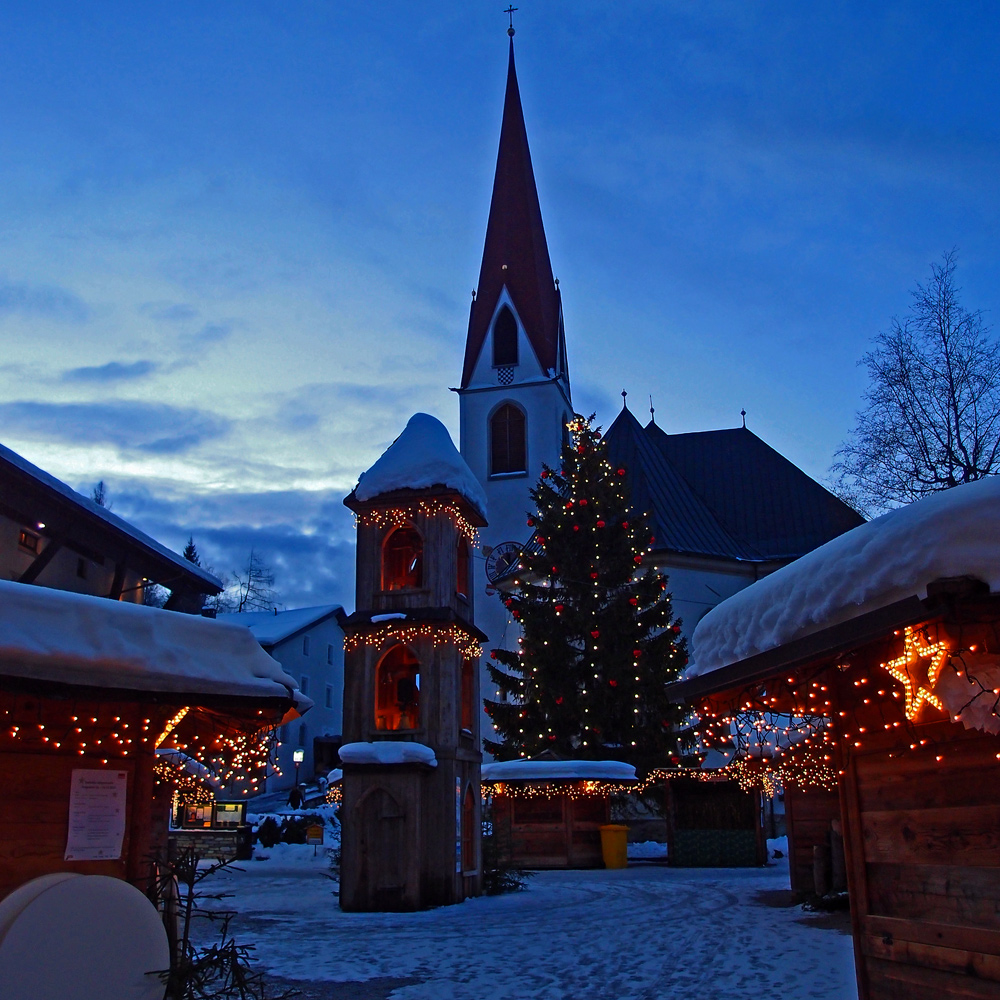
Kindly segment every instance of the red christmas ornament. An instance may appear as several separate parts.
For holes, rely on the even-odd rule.
[[[564,700],[562,696],[560,696],[555,699],[555,703],[558,705],[562,704]]]
[[[553,734],[551,735],[549,735],[548,738],[550,741],[554,741],[556,738],[557,737]]]
[[[639,658],[642,654],[642,650],[640,649],[634,649],[633,651],[633,655],[635,658]]]
[[[540,475],[540,478],[544,479],[548,478],[548,471],[543,469]]]
[[[593,436],[595,440],[600,440],[601,436],[600,432],[595,430],[593,433]]]
[[[554,566],[552,566],[551,571],[552,569],[552,573],[557,574],[558,572],[558,567]]]
[[[637,554],[634,558],[634,563],[638,565],[642,563],[642,556]]]
[[[622,522],[622,527],[627,530],[629,526],[629,522],[627,520]]]
[[[608,684],[612,687],[617,687],[618,682],[614,679],[610,679]]]
[[[590,574],[592,580],[596,580],[598,579],[598,575],[595,571]]]
[[[652,546],[655,542],[655,536],[650,536],[649,543]]]
[[[624,476],[625,474],[625,469],[623,468],[619,468],[616,473],[620,476]]]
[[[604,528],[605,526],[605,521],[599,519],[596,523],[596,527],[599,528]]]
[[[681,633],[681,627],[677,624],[673,625],[671,630],[675,636]]]
[[[556,604],[555,607],[556,612],[557,612],[561,613],[564,609],[564,605],[562,604]]]
[[[492,650],[490,654],[491,659],[496,659],[496,651]]]
[[[599,630],[596,630],[596,629],[591,631],[591,633],[592,637],[596,639],[598,638],[600,634]]]
[[[585,450],[585,446],[581,444],[577,446],[577,450],[579,454],[584,454],[586,449]]]
[[[634,597],[633,597],[629,599],[629,603],[633,606],[637,606],[638,604],[638,599]]]
[[[589,501],[585,498],[581,498],[579,501],[579,505],[582,506],[587,506]]]
[[[573,506],[573,501],[571,500],[565,504],[565,509],[570,510]]]
[[[533,518],[528,518],[526,522],[527,526],[534,526],[534,522],[535,523]]]
[[[578,532],[580,530],[579,525],[574,525],[573,528],[574,532]]]
[[[536,542],[539,544],[544,544],[545,540],[544,536],[538,535],[536,537]]]

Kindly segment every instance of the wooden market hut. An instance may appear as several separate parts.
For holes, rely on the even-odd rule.
[[[311,704],[245,628],[191,615],[0,580],[0,832],[0,898],[37,876],[58,872],[110,875],[145,889],[153,855],[164,853],[171,796],[183,774],[157,755],[157,748],[173,748],[209,767],[232,790],[232,779],[245,777],[244,792],[261,780],[276,724]]]
[[[561,760],[552,755],[543,754],[533,759],[490,763],[482,767],[483,793],[491,800],[493,830],[499,850],[513,866],[532,869],[572,869],[601,868],[603,863],[600,827],[610,823],[610,798],[615,791],[627,791],[636,784],[635,767],[624,762]]]
[[[848,532],[719,605],[703,619],[693,637],[693,659],[686,678],[671,689],[699,709],[700,735],[707,745],[751,733],[768,732],[776,749],[767,767],[803,788],[832,781],[837,786],[846,860],[860,1000],[1000,997],[1000,682],[1000,479],[990,478],[929,497]]]

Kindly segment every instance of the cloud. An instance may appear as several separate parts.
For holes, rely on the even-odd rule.
[[[199,314],[198,309],[192,305],[187,303],[159,302],[148,302],[139,306],[139,311],[155,320],[174,323],[187,322],[197,318]]]
[[[34,285],[22,282],[10,282],[0,278],[0,316],[7,314],[17,314],[33,316],[44,316],[81,323],[89,319],[91,310],[81,298],[70,290],[52,285]]]
[[[204,346],[224,341],[230,336],[236,326],[235,322],[229,321],[208,323],[195,333],[182,335],[181,341],[187,346]]]
[[[70,369],[64,372],[61,377],[64,382],[107,383],[141,378],[154,372],[160,367],[157,363],[149,360],[139,360],[131,363],[111,362],[98,366],[86,366]]]
[[[203,410],[137,401],[118,400],[98,403],[49,403],[30,401],[0,403],[0,420],[6,435],[57,440],[78,444],[109,443],[124,449],[159,455],[173,455],[187,451],[208,440],[220,438],[230,430],[230,420]]]

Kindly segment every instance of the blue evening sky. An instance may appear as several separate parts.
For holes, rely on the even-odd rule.
[[[507,35],[502,3],[295,2],[41,3],[0,7],[0,441],[84,491],[103,477],[117,511],[175,548],[192,532],[208,563],[230,572],[254,543],[276,569],[287,605],[353,600],[352,524],[340,500],[418,408],[439,415],[457,437],[457,397],[470,293],[478,277],[505,82]],[[657,421],[670,432],[737,426],[744,406],[751,430],[821,480],[860,403],[866,375],[856,362],[945,250],[957,246],[964,303],[997,323],[1000,145],[997,57],[1000,20],[994,3],[554,2],[524,1],[515,17],[519,81],[552,260],[563,293],[575,404],[607,425],[619,409],[621,388],[641,417],[652,394]]]

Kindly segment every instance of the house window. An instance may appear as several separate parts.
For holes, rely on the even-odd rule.
[[[471,784],[466,790],[462,808],[462,867],[464,872],[469,873],[476,871],[475,830],[475,803],[473,797]]]
[[[419,728],[419,661],[405,645],[397,644],[385,654],[377,666],[375,698],[375,729],[391,731]]]
[[[462,661],[461,674],[461,729],[471,733],[473,729],[474,713],[475,709],[474,698],[475,687],[474,678],[475,661],[470,657],[464,657]]]
[[[494,367],[518,365],[518,336],[517,323],[511,310],[505,305],[498,315],[494,325],[493,334],[493,363]]]
[[[22,528],[19,532],[19,538],[18,542],[20,547],[34,553],[38,553],[39,541],[39,536]]]
[[[307,635],[303,637],[302,650],[304,656],[309,656],[310,650],[310,637]]]
[[[526,471],[525,415],[521,409],[509,402],[500,406],[490,419],[490,475],[508,473],[522,473]]]
[[[470,592],[470,548],[466,539],[463,535],[458,542],[457,553],[456,592],[459,597],[467,600]]]
[[[310,677],[307,675],[302,675],[300,678],[300,690],[303,695],[308,695],[309,693]]]
[[[327,644],[327,652],[326,661],[328,665],[333,665],[334,661],[334,646],[331,644]]]
[[[332,685],[328,684],[325,687],[325,708],[330,709],[334,708],[334,689]]]
[[[382,579],[382,589],[386,591],[419,588],[422,584],[422,538],[414,527],[402,527],[394,530],[387,538],[383,550]]]

